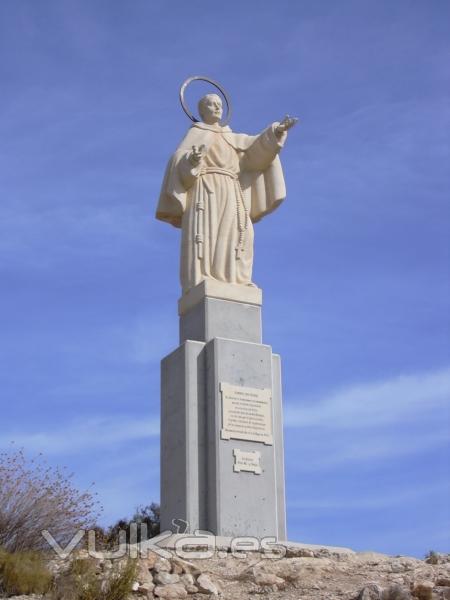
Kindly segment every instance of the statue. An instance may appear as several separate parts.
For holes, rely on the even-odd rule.
[[[275,122],[257,136],[235,133],[226,125],[220,125],[223,113],[222,100],[218,94],[207,94],[197,103],[201,121],[189,115],[194,122],[170,160],[166,170],[156,214],[157,218],[182,229],[180,275],[183,294],[206,278],[224,282],[252,286],[253,244],[254,237],[253,224],[278,207],[286,195],[284,179],[280,160],[278,155],[285,142],[288,130],[295,125],[298,119],[287,116],[280,122]],[[223,92],[218,85],[208,79]]]

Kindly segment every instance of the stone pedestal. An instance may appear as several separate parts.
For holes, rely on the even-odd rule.
[[[280,357],[261,341],[261,291],[256,288],[217,285],[213,282],[203,282],[180,301],[180,347],[162,361],[161,458],[161,529],[175,531],[182,521],[188,522],[188,531],[205,530],[219,536],[254,536],[259,538],[271,536],[281,540],[286,540]]]

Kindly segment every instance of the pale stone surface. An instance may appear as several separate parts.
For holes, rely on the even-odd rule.
[[[174,600],[186,598],[188,595],[188,593],[183,585],[179,584],[168,584],[170,585],[156,586],[153,591],[154,595],[160,598],[165,598],[169,600]]]
[[[261,306],[262,302],[262,290],[256,286],[244,285],[239,285],[218,281],[211,279],[205,279],[197,284],[196,286],[189,289],[180,299],[178,305],[178,309],[179,315],[183,315],[206,297],[232,301],[250,305]]]
[[[272,586],[274,585],[281,586],[285,583],[284,579],[272,573],[267,573],[263,571],[256,570],[254,573],[254,579],[256,584],[260,586]]]
[[[284,487],[281,391],[278,357],[272,354],[270,346],[219,338],[215,338],[206,344],[189,340],[162,362],[161,465],[161,529],[174,531],[173,519],[187,521],[191,532],[200,529],[220,535],[252,535],[260,537],[273,536],[279,539],[286,538]],[[260,452],[261,474],[234,470],[235,460],[233,450],[237,447],[235,439],[222,439],[223,410],[220,386],[222,382],[238,387],[272,390],[270,413],[271,446],[257,441],[239,440],[239,450],[246,452]],[[250,484],[253,494],[248,494]]]
[[[154,579],[155,583],[161,585],[165,585],[179,583],[180,581],[180,577],[178,574],[165,572],[166,571],[162,571],[158,573],[157,573]]]
[[[272,395],[271,388],[263,389],[232,385],[221,381],[219,387],[222,399],[222,420],[221,439],[245,440],[273,445],[272,409]]]
[[[180,317],[180,345],[187,340],[207,342],[216,337],[225,338],[257,343],[262,343],[261,308],[257,305],[209,297],[203,297],[196,305]]]
[[[192,559],[189,563],[176,557],[173,551],[168,561],[173,574],[177,565],[192,571],[192,575],[178,584],[159,586],[157,597],[172,598],[185,597],[179,586],[189,594],[194,594],[200,591],[196,583],[188,583],[200,576],[205,596],[211,595],[211,584],[219,590],[221,600],[246,600],[259,597],[271,600],[419,600],[423,588],[432,600],[448,600],[450,588],[441,584],[450,580],[450,556],[446,557],[447,562],[428,564],[424,561],[410,557],[392,557],[372,552],[356,553],[349,551],[337,553],[336,549],[317,545],[309,547],[313,555],[299,558],[282,558],[272,559],[260,552],[232,553],[217,552],[209,554],[209,558]],[[56,579],[66,573],[70,565],[67,560],[53,559],[48,562]],[[153,596],[151,591],[140,588],[126,600],[138,599],[141,593],[150,600]],[[113,570],[109,576],[114,576],[128,559],[111,560]],[[148,562],[142,559],[138,561],[138,572],[147,569]],[[21,596],[19,600],[44,600],[39,596]],[[99,581],[104,579],[105,573],[96,573]],[[79,558],[81,551],[75,551],[73,558]],[[99,563],[87,557],[95,568]],[[153,568],[151,575],[156,577],[157,573]],[[222,544],[232,540],[222,540]]]
[[[258,475],[262,474],[261,463],[261,453],[257,451],[243,451],[237,448],[233,448],[233,454],[235,461],[233,467],[234,472],[246,471],[254,473]]]
[[[200,593],[205,593],[214,595],[218,595],[220,592],[220,587],[215,583],[211,579],[207,574],[201,574],[197,579],[197,586]]]
[[[284,506],[279,505],[280,501],[284,502],[284,496],[278,495],[277,490],[284,489],[284,483],[277,469],[276,448],[282,452],[282,440],[276,438],[273,445],[267,445],[261,442],[239,441],[240,449],[246,451],[258,450],[261,454],[262,474],[256,477],[250,473],[235,473],[233,469],[235,441],[220,438],[223,425],[223,412],[220,382],[247,388],[272,389],[274,373],[272,368],[273,358],[270,346],[216,338],[207,344],[206,359],[208,410],[207,449],[208,465],[208,529],[218,535],[231,536],[251,535],[260,538],[272,536],[278,539],[285,535],[284,526],[285,518],[279,519],[279,515],[284,513]],[[281,400],[274,396],[272,405]],[[276,415],[273,409],[272,418]]]
[[[160,219],[182,229],[181,256],[181,283],[184,294],[206,278],[234,284],[249,285],[252,281],[253,253],[253,224],[279,206],[286,194],[283,172],[278,155],[287,137],[287,132],[297,120],[286,117],[281,123],[275,122],[260,134],[255,136],[233,133],[228,126],[220,126],[222,111],[221,98],[215,95],[207,95],[201,101],[201,114],[203,122],[194,123],[170,160],[164,177],[156,215]]]
[[[206,486],[204,460],[204,451],[205,443],[204,434],[206,419],[204,343],[189,340],[162,361],[161,372],[161,530],[174,530],[172,519],[180,519],[189,523],[191,530],[206,529]]]

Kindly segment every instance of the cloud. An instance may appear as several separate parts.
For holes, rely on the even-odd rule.
[[[27,451],[39,452],[44,451],[46,455],[57,455],[62,454],[66,455],[90,452],[104,448],[116,447],[120,444],[127,443],[137,440],[149,440],[159,435],[159,419],[154,419],[115,415],[111,417],[98,416],[90,419],[76,421],[51,430],[30,432],[21,432],[12,429],[2,434],[0,438],[0,447],[7,448],[12,440],[18,448],[23,446]]]
[[[339,497],[326,497],[322,494],[318,497],[309,497],[298,498],[289,502],[287,506],[289,510],[307,510],[320,511],[339,510],[343,511],[356,510],[360,511],[369,510],[377,510],[397,506],[401,506],[423,500],[429,497],[442,496],[448,496],[450,486],[450,482],[444,483],[439,482],[420,487],[417,486],[405,488],[400,488],[397,486],[391,490],[387,489],[380,491],[376,491],[372,490],[368,493],[360,490],[357,494],[353,489],[351,495],[345,496],[345,490],[342,490],[343,494]]]
[[[403,375],[382,381],[377,381],[355,385],[332,392],[323,398],[306,403],[289,401],[285,413],[285,427],[290,428],[306,428],[317,426],[325,428],[350,430],[365,427],[385,426],[416,419],[423,415],[450,408],[450,367],[439,370],[411,375]]]

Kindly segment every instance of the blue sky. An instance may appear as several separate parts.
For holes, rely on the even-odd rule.
[[[449,469],[450,329],[449,247],[450,5],[445,1],[232,1],[225,3],[135,0],[0,0],[0,282],[1,345],[0,350],[1,448],[14,440],[30,452],[43,451],[53,464],[69,465],[80,488],[94,480],[105,508],[104,523],[133,512],[134,506],[159,499],[159,360],[177,346],[178,253],[179,231],[153,218],[164,166],[189,124],[178,103],[178,85],[191,74],[205,74],[222,82],[233,98],[233,130],[255,133],[287,113],[301,117],[282,154],[289,196],[277,212],[257,225],[254,279],[264,290],[264,341],[283,357],[288,528],[291,540],[422,556],[430,549],[450,551]]]

